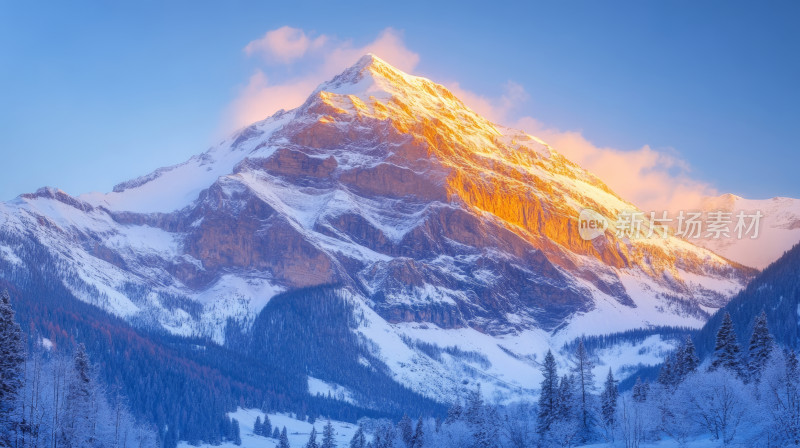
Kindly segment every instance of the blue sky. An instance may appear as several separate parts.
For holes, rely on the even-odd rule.
[[[73,194],[110,190],[114,184],[184,160],[206,149],[229,127],[232,107],[258,72],[277,85],[305,75],[320,55],[311,54],[294,64],[277,64],[244,54],[243,47],[272,30],[291,25],[312,37],[324,36],[350,48],[366,47],[390,27],[402,40],[402,45],[420,58],[413,71],[498,103],[511,82],[525,91],[502,115],[507,122],[529,117],[550,131],[576,131],[595,147],[636,152],[645,145],[680,162],[670,168],[712,190],[756,198],[800,195],[795,173],[800,159],[795,132],[800,122],[800,26],[800,2],[546,2],[530,4],[405,2],[399,3],[279,2],[85,2],[69,2],[0,2],[0,154],[4,166],[0,201],[48,184]]]

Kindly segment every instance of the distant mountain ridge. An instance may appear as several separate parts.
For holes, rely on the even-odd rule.
[[[776,260],[786,251],[800,241],[800,200],[791,198],[779,197],[761,200],[746,199],[732,194],[728,194],[715,197],[705,198],[702,210],[709,212],[730,212],[735,224],[735,215],[741,212],[752,215],[759,211],[763,216],[759,221],[757,238],[750,238],[751,234],[740,239],[735,235],[730,238],[701,238],[691,242],[736,262],[759,269],[763,269]]]

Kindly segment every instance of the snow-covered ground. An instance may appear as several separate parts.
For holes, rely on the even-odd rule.
[[[319,444],[322,439],[323,428],[327,424],[327,420],[319,419],[312,425],[306,421],[299,421],[285,414],[268,414],[272,426],[281,429],[286,426],[290,447],[303,447],[308,441],[313,426],[318,434],[317,441]],[[276,448],[279,440],[256,435],[252,432],[257,417],[264,419],[264,412],[254,409],[240,409],[228,415],[239,422],[242,442],[240,448]],[[336,446],[343,447],[348,446],[353,435],[357,429],[357,425],[350,423],[335,421],[331,421],[335,434]],[[224,448],[237,448],[232,442],[227,442],[217,446]],[[193,447],[185,441],[177,445],[181,448],[188,448]],[[205,444],[199,447],[213,447]]]
[[[329,382],[309,376],[308,379],[308,387],[310,395],[320,395],[326,397],[330,396],[333,399],[355,404],[352,391],[345,387],[335,383]]]
[[[654,443],[643,443],[637,446],[641,448],[717,448],[721,446],[720,441],[715,441],[705,438],[701,438],[688,441],[684,445],[673,439],[662,440]],[[587,445],[583,445],[575,448],[610,448],[625,447],[624,441],[619,441],[612,443],[606,443]],[[738,445],[732,444],[731,447],[740,446],[744,447],[750,445]]]
[[[229,448],[277,448],[278,440],[253,434],[253,427],[257,417],[264,419],[265,412],[254,409],[239,409],[228,416],[239,421],[242,444],[238,446],[230,442],[215,445],[201,444],[199,448],[210,448],[214,447]],[[281,429],[286,426],[290,446],[294,448],[303,447],[308,441],[312,427],[316,428],[318,436],[317,443],[321,442],[323,429],[328,420],[318,419],[313,425],[305,421],[297,420],[286,414],[269,413],[268,416],[273,428],[277,427]],[[684,445],[670,438],[651,443],[642,443],[639,448],[718,448],[722,443],[711,439],[710,434],[688,440]],[[334,430],[337,447],[347,447],[358,426],[350,423],[331,420]],[[624,441],[617,440],[610,443],[600,443],[580,446],[575,448],[612,448],[625,447]],[[729,444],[732,447],[749,447],[746,442]],[[194,447],[186,442],[180,442],[178,448],[189,448]],[[367,434],[367,441],[371,436]]]

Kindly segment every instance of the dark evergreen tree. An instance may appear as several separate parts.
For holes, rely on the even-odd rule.
[[[288,436],[286,427],[284,426],[281,431],[279,439],[278,448],[290,448],[290,446],[288,440]]]
[[[319,446],[316,439],[317,436],[315,427],[312,427],[312,430],[310,434],[309,439],[306,445],[305,444],[305,448],[319,448]]]
[[[800,363],[794,350],[785,350],[784,355],[785,362],[783,380],[784,386],[779,394],[782,395],[782,399],[778,401],[783,403],[779,408],[778,431],[783,434],[783,439],[791,443],[789,445],[800,446]]]
[[[235,445],[240,446],[242,443],[240,429],[240,425],[237,419],[232,419],[231,424],[231,440]]]
[[[767,315],[763,310],[760,315],[756,317],[754,321],[753,330],[749,343],[749,353],[748,376],[751,381],[758,382],[760,381],[761,374],[766,366],[772,351],[774,342],[767,325]]]
[[[380,425],[375,431],[372,444],[371,443],[372,448],[395,448],[395,443],[394,443],[396,435],[395,431],[394,426],[390,424]]]
[[[280,430],[277,426],[275,426],[272,434],[271,437],[276,440],[280,438],[281,431]]]
[[[557,414],[558,390],[558,378],[556,362],[552,353],[549,349],[543,362],[542,369],[543,379],[540,386],[538,421],[538,425],[537,430],[539,434],[544,434],[550,427]]]
[[[69,382],[66,399],[67,408],[65,414],[67,419],[62,430],[62,438],[65,443],[74,446],[90,446],[94,444],[93,419],[97,416],[93,415],[94,407],[92,402],[94,389],[92,382],[91,364],[84,345],[82,343],[77,346],[73,360],[73,368]]]
[[[635,385],[633,386],[632,395],[633,400],[637,402],[641,403],[646,401],[649,390],[649,383],[641,381],[641,377],[637,377]]]
[[[230,418],[226,416],[219,423],[219,430],[217,436],[213,439],[212,439],[214,443],[218,443],[224,440],[232,440],[232,422]]]
[[[349,446],[351,448],[367,448],[367,443],[364,431],[362,426],[359,426],[357,430],[351,440]]]
[[[576,350],[573,365],[573,372],[577,396],[578,416],[580,424],[580,431],[579,436],[581,441],[586,442],[592,438],[594,423],[594,391],[595,387],[593,371],[594,365],[586,348],[581,338]]]
[[[334,430],[332,424],[329,419],[323,430],[323,438],[321,448],[336,448],[336,445],[334,437]]]
[[[407,414],[404,414],[402,418],[398,424],[398,430],[403,442],[407,448],[411,447],[413,436],[413,424],[411,420]]]
[[[256,435],[263,436],[264,434],[263,426],[260,415],[259,417],[258,415],[254,423],[253,432]]]
[[[672,354],[669,354],[665,359],[659,372],[657,380],[658,383],[665,387],[671,387],[677,385],[677,376],[676,371],[677,369],[675,360]]]
[[[681,382],[687,376],[696,371],[700,362],[694,343],[691,337],[687,336],[683,345],[680,351],[681,356],[679,357],[678,362],[679,366],[678,371]]]
[[[499,417],[496,406],[486,406],[483,412],[483,417],[479,425],[473,429],[473,448],[499,448],[499,424],[498,426]]]
[[[742,376],[741,359],[740,349],[730,314],[726,312],[723,317],[722,323],[717,333],[714,351],[711,364],[708,370],[715,370],[719,368],[727,369],[737,375]]]
[[[613,376],[611,369],[609,368],[608,376],[605,382],[602,397],[601,411],[604,424],[609,427],[613,426],[615,422],[617,400],[619,395],[617,384]]]
[[[419,417],[416,426],[412,440],[411,448],[424,448],[424,437],[423,422],[422,417]]]
[[[25,357],[24,352],[21,329],[15,319],[15,314],[10,302],[9,293],[5,290],[0,293],[0,446],[11,446],[11,435],[14,424],[13,413],[18,393],[22,385],[22,368]]]
[[[568,421],[575,417],[575,397],[574,376],[565,374],[562,377],[559,384],[556,408],[556,419],[563,421]]]
[[[483,408],[484,404],[480,385],[479,383],[475,390],[470,391],[467,396],[465,405],[464,416],[467,422],[473,426],[481,424],[483,420]]]

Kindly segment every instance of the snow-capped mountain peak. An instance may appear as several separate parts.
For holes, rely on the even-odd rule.
[[[571,162],[538,138],[491,123],[471,110],[442,85],[405,73],[369,54],[312,93],[302,106],[255,123],[188,161],[119,185],[111,193],[83,195],[76,199],[49,193],[2,205],[0,212],[8,224],[0,237],[0,264],[15,272],[35,267],[31,243],[57,260],[61,271],[53,275],[79,298],[139,324],[159,326],[173,333],[209,336],[222,343],[229,321],[246,329],[277,292],[331,284],[364,315],[359,332],[370,341],[400,381],[434,395],[444,393],[444,386],[432,389],[427,376],[409,373],[408,366],[425,361],[428,374],[459,382],[451,366],[424,357],[411,341],[448,341],[489,357],[484,372],[501,389],[530,387],[537,374],[532,359],[548,346],[556,347],[576,336],[663,325],[698,326],[744,284],[751,271],[675,237],[637,240],[618,236],[613,224],[595,240],[581,239],[578,218],[585,207],[608,219],[634,207],[609,189],[600,179]]]

